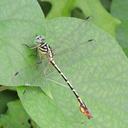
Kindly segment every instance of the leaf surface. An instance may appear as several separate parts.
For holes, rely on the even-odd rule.
[[[100,128],[105,127],[126,127],[128,122],[124,119],[128,118],[126,113],[127,109],[127,72],[128,68],[127,59],[117,42],[110,36],[105,32],[88,22],[76,19],[68,18],[58,18],[47,22],[46,40],[55,51],[55,53],[63,52],[63,54],[55,54],[54,58],[56,62],[63,72],[64,72],[80,95],[92,112],[94,118],[91,120],[89,120],[79,112],[77,102],[71,91],[65,86],[67,86],[57,72],[53,68],[51,73],[46,76],[45,86],[41,86],[42,91],[37,89],[31,88],[18,88],[19,95],[24,106],[26,110],[35,122],[41,127],[49,125],[51,128],[58,127],[82,127],[96,127]],[[93,39],[92,41],[88,42],[89,39]],[[48,96],[48,90],[50,93]],[[76,30],[74,33],[74,29]],[[66,49],[66,51],[62,50]]]

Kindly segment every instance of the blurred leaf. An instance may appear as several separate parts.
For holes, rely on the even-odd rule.
[[[39,4],[40,4],[41,8],[42,9],[45,16],[46,17],[50,11],[52,7],[51,3],[47,1],[44,1],[38,0]]]
[[[127,72],[128,68],[127,59],[117,42],[109,35],[88,22],[76,19],[68,18],[59,18],[47,22],[47,40],[53,49],[56,48],[56,50],[61,51],[65,48],[71,49],[71,52],[66,51],[61,55],[55,56],[55,60],[58,65],[66,75],[78,91],[91,110],[94,118],[91,120],[86,119],[79,111],[76,100],[70,90],[68,89],[63,81],[56,71],[54,71],[47,76],[46,79],[45,88],[49,88],[52,96],[49,97],[39,89],[27,87],[26,89],[18,87],[18,93],[24,107],[34,121],[41,127],[46,127],[50,126],[52,128],[56,127],[57,128],[65,128],[80,127],[78,128],[87,127],[99,127],[97,128],[110,127],[115,128],[126,127],[128,123],[127,119],[128,117],[126,113],[127,111],[127,95],[128,97],[127,88],[127,84],[128,82],[127,77],[128,73]],[[60,83],[65,85],[65,87],[61,86],[56,86]],[[95,39],[91,42],[86,42],[90,39]],[[71,48],[76,46],[76,52]],[[77,31],[71,31],[78,27]],[[44,88],[42,85],[42,91]],[[63,36],[64,31],[65,35]]]
[[[128,10],[128,0],[122,0],[124,1],[118,0],[113,0],[112,3],[111,10],[111,14],[121,20],[124,21],[128,20],[128,12],[127,14]]]
[[[85,15],[86,14],[87,16],[91,16],[92,18],[93,23],[100,27],[112,35],[115,36],[115,30],[116,26],[120,23],[118,20],[113,17],[104,9],[99,0],[95,0],[91,1],[90,0],[86,0],[86,3],[85,0],[77,0],[76,4],[74,5],[82,9]]]
[[[127,37],[128,33],[128,12],[127,14],[128,10],[128,6],[127,8],[128,4],[128,1],[126,0],[123,1],[123,2],[119,0],[113,0],[111,10],[112,15],[120,19],[122,22],[120,25],[118,25],[116,32],[116,37],[119,42],[120,45],[123,49],[126,55],[128,56],[128,35]]]
[[[85,15],[81,9],[77,7],[73,9],[72,9],[71,13],[71,17],[76,17],[81,19],[90,18],[86,16]]]
[[[0,92],[4,91],[8,89],[8,86],[4,86],[0,85]]]
[[[62,0],[64,1],[56,0],[47,0],[47,2],[51,3],[52,7],[47,17],[49,19],[54,17],[67,16],[71,16],[72,9],[73,11],[76,8],[80,8],[78,9],[82,10],[82,16],[84,13],[85,18],[81,17],[82,18],[84,19],[89,16],[92,17],[92,22],[103,29],[108,32],[112,35],[114,36],[115,34],[115,30],[116,26],[121,22],[111,16],[108,12],[104,9],[99,0],[92,0],[94,1],[86,0],[75,0],[77,1],[71,0]],[[40,0],[38,1],[42,1],[42,5],[43,4],[43,0]],[[76,16],[77,16],[80,18],[77,13]]]
[[[30,119],[22,107],[20,103],[20,101],[14,101],[9,103],[8,104],[8,110],[6,114],[1,114],[0,117],[0,128],[31,128],[29,127],[33,128],[37,128],[37,127],[35,123],[31,123],[30,125]]]
[[[119,43],[123,49],[126,55],[128,56],[128,21],[124,21],[118,26],[117,31],[117,36],[116,34],[117,37],[117,41],[118,39]]]
[[[7,90],[5,91],[0,92],[0,114],[3,113],[7,110],[7,103],[10,101],[14,100],[18,98],[16,92]]]
[[[110,11],[112,0],[100,0],[100,1],[104,7],[109,13]]]

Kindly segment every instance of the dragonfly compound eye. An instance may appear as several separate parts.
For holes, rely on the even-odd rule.
[[[36,36],[35,41],[36,39],[36,43],[43,43],[45,41],[45,37],[41,35],[37,35],[39,36]]]

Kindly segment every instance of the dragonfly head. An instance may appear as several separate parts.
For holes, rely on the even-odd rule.
[[[37,35],[35,39],[35,40],[37,44],[44,43],[45,43],[45,37],[42,35]]]

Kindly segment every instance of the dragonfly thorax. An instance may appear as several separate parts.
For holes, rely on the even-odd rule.
[[[51,47],[45,42],[45,37],[42,35],[37,35],[35,39],[35,40],[37,44],[37,46],[36,47],[39,53],[39,56],[42,58],[41,56],[47,55],[47,58],[48,56],[51,60],[53,57],[53,55]]]

